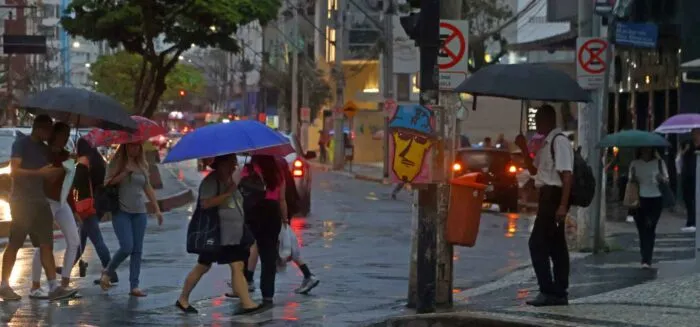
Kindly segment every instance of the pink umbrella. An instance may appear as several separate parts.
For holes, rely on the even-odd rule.
[[[130,116],[138,125],[136,131],[132,133],[124,131],[106,130],[97,128],[93,129],[84,136],[83,137],[95,147],[102,146],[106,146],[115,144],[140,143],[145,141],[153,137],[167,133],[167,130],[154,121],[140,116]]]

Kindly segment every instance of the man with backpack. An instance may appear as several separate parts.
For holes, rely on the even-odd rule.
[[[556,114],[554,108],[549,105],[543,105],[537,112],[535,118],[538,133],[546,136],[542,145],[533,159],[525,155],[525,166],[534,177],[535,185],[539,191],[538,207],[536,219],[529,241],[530,254],[540,290],[540,294],[534,299],[526,303],[535,306],[568,305],[569,256],[565,233],[565,221],[569,208],[572,203],[572,186],[574,182],[574,170],[575,156],[571,143],[556,126]],[[523,153],[528,153],[527,142],[523,134],[515,138],[515,143]],[[550,268],[550,258],[552,263]]]

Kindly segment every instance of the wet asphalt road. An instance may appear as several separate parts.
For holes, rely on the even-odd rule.
[[[227,267],[214,267],[202,280],[192,294],[191,301],[200,311],[200,315],[184,316],[173,305],[179,293],[182,281],[197,257],[186,253],[183,241],[191,208],[183,208],[166,214],[165,224],[159,227],[151,219],[146,236],[141,275],[141,285],[150,295],[145,298],[128,297],[128,261],[117,270],[123,283],[105,293],[91,283],[99,274],[99,263],[90,244],[85,255],[90,264],[87,278],[75,278],[75,286],[81,290],[82,298],[54,303],[30,300],[26,296],[29,289],[29,274],[32,249],[22,249],[11,282],[24,299],[13,303],[0,303],[1,322],[9,326],[63,325],[68,326],[124,326],[128,325],[179,326],[293,326],[298,325],[347,326],[401,313],[404,306],[408,280],[408,264],[411,234],[411,196],[403,192],[395,202],[388,198],[391,187],[352,179],[332,173],[314,171],[312,214],[308,217],[294,218],[292,226],[303,246],[301,255],[322,282],[309,296],[293,294],[301,279],[301,274],[293,265],[278,276],[275,308],[249,317],[232,316],[238,301],[223,298],[229,274]],[[527,239],[530,221],[516,216],[484,213],[478,242],[475,248],[457,248],[455,252],[455,292],[496,279],[524,266],[528,264]],[[191,162],[172,167],[187,185],[196,185],[201,175],[195,171]],[[108,245],[114,251],[117,244],[110,222],[101,226]],[[63,241],[57,240],[57,263],[62,255]],[[254,298],[261,297],[256,291]]]

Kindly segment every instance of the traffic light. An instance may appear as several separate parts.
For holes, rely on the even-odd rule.
[[[184,90],[179,90],[179,96],[184,97],[186,95],[186,91]]]
[[[412,13],[407,16],[400,17],[400,23],[402,27],[406,33],[409,38],[417,43],[419,39],[420,33],[420,13]],[[418,1],[420,0],[415,0]]]

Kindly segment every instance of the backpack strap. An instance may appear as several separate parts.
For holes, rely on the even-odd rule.
[[[550,143],[550,151],[553,164],[554,163],[556,163],[555,151],[554,150],[554,142],[558,136],[566,136],[562,133],[557,133],[552,139]]]

